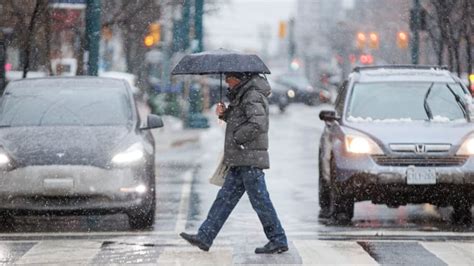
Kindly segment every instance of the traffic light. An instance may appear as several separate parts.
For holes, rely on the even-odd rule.
[[[145,36],[144,41],[144,45],[147,47],[151,47],[154,45],[158,44],[161,40],[161,25],[158,23],[151,23],[148,27],[148,34]]]
[[[364,33],[360,32],[358,34],[357,32],[356,43],[357,48],[361,50],[365,48],[366,42],[366,37]]]
[[[379,47],[379,37],[377,33],[371,32],[369,35],[369,47],[373,49],[378,49]]]
[[[401,49],[407,49],[409,45],[409,38],[407,33],[403,31],[401,31],[397,33],[397,46]]]
[[[284,39],[286,36],[286,28],[287,26],[285,21],[280,21],[279,26],[279,31],[278,35],[280,39]]]

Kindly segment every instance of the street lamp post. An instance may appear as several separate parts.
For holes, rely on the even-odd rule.
[[[98,74],[99,51],[100,33],[101,26],[100,25],[100,13],[101,11],[100,0],[87,0],[86,15],[86,35],[88,55],[88,75],[97,76]]]
[[[5,43],[3,39],[3,34],[0,33],[0,92],[3,92],[3,88],[5,87],[6,81],[5,71],[6,55],[6,50]]]
[[[413,0],[413,10],[411,18],[412,20],[412,35],[413,35],[411,39],[411,58],[412,64],[418,64],[419,62],[419,40],[420,38],[419,33],[421,26],[421,7],[420,0]]]

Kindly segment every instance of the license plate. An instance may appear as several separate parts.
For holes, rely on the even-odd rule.
[[[46,190],[61,191],[68,191],[74,188],[74,184],[73,179],[66,178],[58,179],[54,179],[50,178],[52,179],[44,179],[43,184],[43,185]]]
[[[407,169],[407,184],[412,185],[437,184],[436,183],[436,171],[433,169],[426,169],[411,167]]]

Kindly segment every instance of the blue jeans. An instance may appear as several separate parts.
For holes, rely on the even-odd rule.
[[[253,208],[256,212],[262,224],[266,236],[269,240],[282,245],[287,245],[287,240],[284,230],[281,225],[268,193],[264,179],[265,175],[260,168],[245,166],[231,167],[223,185],[219,191],[215,200],[208,214],[207,218],[200,227],[198,233],[198,238],[210,247],[214,240],[230,214],[246,190]]]

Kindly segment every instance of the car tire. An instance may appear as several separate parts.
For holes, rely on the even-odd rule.
[[[335,223],[340,224],[349,224],[353,218],[354,212],[354,206],[355,204],[353,195],[347,191],[347,186],[343,186],[340,182],[337,181],[337,173],[334,162],[335,161],[331,160],[331,174],[330,197],[330,214],[331,218]]]
[[[461,197],[454,201],[452,205],[454,210],[452,214],[452,219],[455,224],[462,225],[471,225],[472,223],[472,213],[471,211],[472,203],[467,196],[463,196],[465,197]]]
[[[4,231],[8,231],[12,229],[15,223],[14,218],[14,217],[10,212],[6,211],[0,211],[0,224],[2,225],[3,229],[4,230],[0,230],[1,231],[6,230]]]
[[[149,183],[149,189],[148,193],[145,198],[145,203],[141,206],[134,210],[130,211],[127,215],[128,215],[130,228],[134,230],[144,230],[151,229],[155,223],[156,205],[156,194],[154,164],[147,167],[147,172]]]
[[[134,230],[142,230],[151,229],[155,223],[156,200],[155,196],[150,196],[154,198],[151,198],[152,202],[146,207],[140,207],[128,213],[128,223],[130,224],[130,228]]]
[[[329,218],[330,210],[330,188],[328,183],[324,177],[323,178],[322,160],[322,156],[321,151],[320,149],[319,156],[319,189],[318,193],[319,197],[319,204],[320,208],[319,217],[322,218]]]
[[[288,98],[284,96],[280,96],[278,100],[278,104],[280,112],[283,113],[284,113],[289,103],[289,102]]]
[[[286,105],[279,105],[279,107],[280,113],[284,113],[286,110]]]

